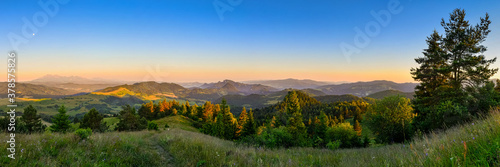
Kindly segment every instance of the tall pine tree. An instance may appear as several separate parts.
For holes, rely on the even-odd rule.
[[[44,130],[41,120],[41,117],[37,115],[37,110],[31,105],[27,106],[29,107],[24,108],[23,116],[21,118],[21,122],[22,120],[25,124],[25,125],[27,132],[31,134],[33,132],[40,132]]]
[[[66,110],[63,104],[59,109],[58,112],[58,114],[54,116],[54,117],[52,120],[53,124],[50,126],[50,130],[53,132],[60,132],[65,133],[70,127],[70,123],[69,117],[66,113]]]

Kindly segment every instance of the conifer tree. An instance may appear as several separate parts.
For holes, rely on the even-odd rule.
[[[242,135],[243,136],[248,136],[256,134],[256,124],[253,116],[253,112],[251,109],[248,115],[248,119],[245,122],[243,126]]]
[[[58,114],[54,116],[54,117],[52,120],[53,124],[50,126],[50,130],[53,132],[60,132],[65,133],[70,127],[70,123],[69,117],[66,113],[66,110],[63,104],[59,109],[58,112]]]
[[[39,132],[44,130],[41,120],[41,118],[38,114],[37,116],[37,110],[31,105],[27,106],[29,107],[24,108],[24,111],[22,116],[21,119],[25,124],[25,125],[27,132],[31,134],[33,132]]]
[[[89,112],[85,114],[81,122],[80,127],[81,128],[86,129],[84,128],[89,128],[93,130],[94,131],[102,132],[106,131],[108,127],[107,127],[106,123],[104,123],[102,122],[103,118],[104,118],[102,114],[101,114],[94,108],[92,108]]]
[[[361,136],[362,128],[358,120],[355,120],[355,122],[354,127],[353,127],[355,131],[356,131],[358,136]]]

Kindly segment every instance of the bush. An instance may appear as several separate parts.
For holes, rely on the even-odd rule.
[[[341,142],[340,140],[338,140],[330,142],[326,145],[328,149],[332,150],[336,150],[336,149],[340,148]]]
[[[288,147],[292,147],[294,142],[295,143],[293,139],[295,139],[293,137],[284,126],[282,126],[278,128],[272,128],[268,129],[266,128],[261,134],[256,137],[256,141],[258,145],[263,145],[269,148]]]
[[[430,110],[429,115],[427,118],[423,123],[423,124],[428,126],[425,128],[432,129],[443,129],[460,123],[463,121],[467,120],[467,118],[471,116],[470,115],[466,107],[460,104],[454,103],[451,101],[445,101],[436,106],[435,108]]]
[[[151,121],[151,122],[148,123],[148,130],[159,130],[158,125],[155,123]]]
[[[119,121],[116,127],[116,130],[121,131],[136,131],[146,129],[148,125],[148,122],[144,117],[140,118],[136,113],[136,112],[135,108],[129,105],[125,105],[127,106],[122,106],[122,111],[120,111]]]
[[[348,123],[342,123],[330,128],[328,128],[325,135],[326,141],[328,143],[339,141],[340,142],[339,147],[344,148],[358,147],[363,146],[358,135],[357,137],[357,133],[358,132],[354,131],[353,126]]]
[[[384,143],[398,142],[402,142],[410,138],[413,133],[412,128],[413,119],[415,115],[411,106],[410,99],[403,97],[399,96],[390,96],[376,102],[368,108],[367,117],[367,122],[371,130],[375,133],[378,140]]]
[[[89,128],[83,129],[79,128],[81,129],[77,129],[75,132],[76,135],[82,139],[82,140],[87,138],[92,134],[92,130]]]
[[[166,123],[164,127],[165,128],[169,128],[169,125]]]

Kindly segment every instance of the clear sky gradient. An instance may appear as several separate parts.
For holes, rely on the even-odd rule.
[[[371,43],[357,49],[361,52],[352,54],[347,60],[341,49],[341,43],[353,45],[356,35],[355,26],[365,31],[365,26],[376,19],[369,13],[388,9],[391,0],[371,1],[324,0],[318,1],[294,0],[242,0],[242,4],[229,4],[238,0],[220,0],[221,4],[229,5],[233,10],[224,12],[222,21],[213,5],[214,0],[170,0],[160,1],[146,0],[122,1],[100,0],[71,0],[66,4],[59,4],[58,11],[53,17],[48,15],[47,23],[36,27],[38,32],[23,37],[24,17],[33,24],[33,16],[41,16],[40,12],[47,14],[36,0],[1,0],[0,5],[0,51],[7,60],[7,53],[14,48],[10,41],[8,34],[13,33],[26,39],[26,43],[19,44],[17,51],[19,58],[18,78],[23,81],[31,80],[48,74],[135,81],[146,80],[155,80],[169,82],[187,82],[191,81],[210,82],[226,79],[232,79],[237,81],[250,80],[294,78],[327,81],[353,81],[388,80],[399,82],[413,82],[409,68],[418,66],[414,61],[426,47],[425,39],[434,29],[443,32],[440,22],[442,17],[446,19],[455,8],[466,9],[467,17],[474,25],[488,12],[492,21],[490,27],[492,31],[484,44],[490,49],[484,54],[489,58],[500,57],[500,10],[500,0],[482,1],[449,0],[445,1],[399,0],[401,11],[397,14],[391,14],[391,19],[386,26],[380,26],[380,32],[369,38]],[[43,17],[37,17],[39,21],[44,21]],[[495,63],[493,67],[498,68],[499,63]],[[6,68],[6,62],[0,66]]]

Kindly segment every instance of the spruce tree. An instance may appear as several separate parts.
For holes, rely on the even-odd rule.
[[[85,114],[81,122],[80,127],[81,128],[89,128],[93,130],[94,131],[103,132],[107,130],[107,126],[106,124],[102,122],[103,118],[104,118],[102,114],[101,114],[94,108],[92,108],[89,112]]]
[[[248,136],[256,134],[256,124],[253,115],[253,111],[252,113],[251,109],[248,115],[248,118],[243,125],[242,136]]]
[[[53,132],[60,132],[65,133],[70,127],[70,123],[69,117],[66,113],[66,110],[63,104],[59,109],[58,112],[58,114],[54,116],[54,117],[52,120],[53,124],[50,126],[50,130]]]
[[[22,120],[25,124],[26,129],[28,133],[37,132],[43,131],[44,128],[42,126],[41,117],[37,115],[37,110],[31,105],[27,106],[29,107],[24,108],[23,116],[21,118],[21,122]]]

